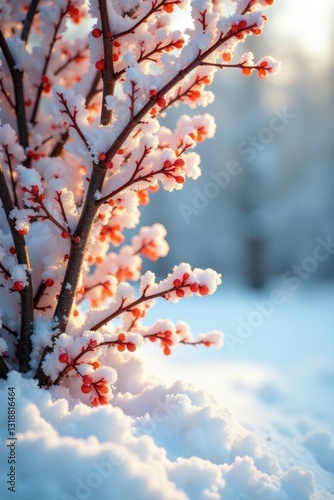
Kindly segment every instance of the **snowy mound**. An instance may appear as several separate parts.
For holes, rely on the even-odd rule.
[[[282,471],[277,458],[261,450],[254,437],[238,424],[228,410],[220,407],[213,397],[182,382],[178,382],[170,387],[148,378],[139,359],[128,356],[127,359],[119,357],[116,363],[120,381],[111,404],[94,408],[70,399],[64,389],[58,387],[48,391],[38,388],[35,381],[22,378],[17,372],[11,373],[8,380],[0,382],[0,396],[2,401],[6,401],[9,387],[14,387],[16,394],[17,438],[16,493],[5,490],[3,499],[32,500],[38,498],[52,500],[92,499],[101,500],[188,500],[248,500],[252,499],[277,500],[304,500],[313,498],[314,488],[313,474],[296,467]],[[7,414],[1,410],[0,422],[2,438],[8,442],[7,429]],[[0,453],[0,464],[7,464],[8,448],[2,447]],[[310,439],[308,446],[313,447]]]

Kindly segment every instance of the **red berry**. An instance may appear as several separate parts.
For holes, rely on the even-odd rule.
[[[199,289],[199,285],[196,283],[192,283],[190,286],[190,290],[194,293],[196,293]]]
[[[102,60],[100,60],[95,63],[95,67],[98,71],[102,71],[103,70],[105,65],[104,66],[104,61]]]
[[[91,392],[92,391],[92,387],[93,386],[84,384],[82,385],[81,386],[81,391],[85,394],[87,394]]]
[[[185,182],[185,178],[181,176],[176,176],[175,179],[176,182],[180,184],[183,184]]]
[[[185,293],[183,289],[177,289],[175,293],[176,293],[177,297],[181,298],[184,297]]]
[[[118,336],[118,340],[119,342],[123,342],[125,339],[125,335],[124,333],[120,333]]]
[[[54,284],[54,280],[50,278],[49,278],[45,281],[45,285],[48,287],[52,287]]]
[[[200,295],[204,295],[203,296],[208,294],[209,293],[209,289],[208,286],[204,285],[200,286],[199,287],[199,291]]]
[[[136,344],[135,344],[131,342],[130,341],[127,345],[127,350],[131,352],[134,352],[136,349]]]
[[[156,337],[152,336],[149,336],[149,340],[152,342],[155,342],[156,341]]]
[[[13,285],[13,289],[16,291],[21,292],[25,287],[24,283],[21,281],[15,281]]]
[[[184,43],[184,40],[182,39],[177,40],[174,44],[174,45],[176,48],[181,49]]]
[[[61,234],[61,237],[65,239],[69,237],[69,233],[67,231],[63,231]]]
[[[113,35],[111,31],[109,31],[106,33],[106,37],[108,38],[111,38]]]
[[[157,94],[157,90],[155,89],[151,89],[149,92],[150,96],[155,96]]]
[[[108,404],[108,399],[106,397],[102,396],[100,396],[99,399],[99,403],[102,405]]]
[[[9,252],[13,255],[17,254],[16,253],[16,250],[13,246],[9,248]]]
[[[136,318],[140,318],[141,317],[141,313],[140,309],[136,308],[135,308],[131,310],[132,315]]]
[[[186,282],[190,276],[189,273],[184,273],[183,276],[183,281]]]
[[[103,152],[102,152],[98,155],[98,159],[101,161],[104,161],[106,158],[106,154]]]
[[[165,338],[169,338],[173,335],[171,330],[168,330],[164,332],[164,334]]]
[[[50,83],[49,82],[49,80],[48,76],[44,75],[42,75],[41,78],[41,83],[46,84]]]
[[[19,228],[18,233],[20,236],[25,236],[28,232],[28,230],[26,229],[20,229]]]
[[[92,31],[92,35],[94,38],[98,38],[100,37],[102,33],[100,29],[98,28],[94,28]]]
[[[185,162],[182,158],[177,158],[174,163],[174,165],[176,168],[180,168],[184,166]]]
[[[68,355],[65,353],[61,353],[58,358],[59,362],[64,363],[68,363]]]
[[[171,349],[169,347],[165,346],[163,351],[165,355],[170,355],[171,353]]]
[[[97,398],[95,398],[92,400],[91,401],[92,406],[98,406],[99,403]]]
[[[107,169],[109,169],[113,168],[113,162],[111,161],[107,161],[105,165]]]
[[[117,345],[117,349],[119,352],[123,352],[125,349],[125,345],[123,344],[119,344]]]
[[[173,286],[176,288],[180,287],[181,285],[181,280],[179,279],[175,279],[173,282]]]
[[[80,236],[77,235],[73,237],[73,242],[77,244],[78,244],[82,241],[81,240]]]
[[[160,97],[157,101],[158,106],[162,107],[166,107],[167,103],[166,99],[164,97]]]
[[[99,392],[101,392],[102,394],[106,394],[110,391],[109,390],[108,386],[104,385],[102,385],[98,387]]]
[[[93,380],[92,376],[87,374],[83,376],[82,379],[83,384],[87,385],[91,385],[91,384]]]

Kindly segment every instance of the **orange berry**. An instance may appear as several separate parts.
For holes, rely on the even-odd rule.
[[[181,168],[185,165],[185,161],[181,158],[177,158],[174,163],[174,166],[177,168]]]
[[[136,308],[135,308],[131,310],[132,315],[136,318],[140,318],[141,317],[141,313],[140,309]]]
[[[119,342],[123,342],[125,339],[125,335],[124,333],[120,333],[118,336],[118,340]]]
[[[119,344],[118,346],[117,344],[117,349],[119,352],[123,352],[125,349],[125,345],[123,344]]]
[[[174,8],[173,4],[166,4],[163,6],[163,10],[167,13],[172,13],[174,9]]]
[[[222,55],[223,60],[227,62],[229,62],[232,58],[232,57],[231,53],[227,52],[224,52]]]
[[[102,385],[98,387],[100,393],[101,392],[102,394],[106,394],[110,391],[109,390],[108,386],[104,385]]]
[[[130,341],[127,345],[127,350],[131,352],[134,352],[135,351],[137,346],[135,346],[137,345],[131,342]]]
[[[91,392],[92,391],[92,387],[91,385],[83,384],[81,386],[81,392],[84,392],[82,393],[87,394]]]
[[[199,291],[200,295],[202,295],[203,296],[208,294],[209,293],[209,289],[208,286],[204,285],[200,286],[199,287]]]
[[[169,347],[165,346],[163,352],[165,355],[170,355],[171,353],[171,349]]]
[[[253,70],[250,68],[243,68],[242,71],[245,76],[249,76],[251,75]]]
[[[267,77],[268,73],[268,71],[266,69],[262,68],[258,70],[258,74],[259,78],[264,79]]]
[[[102,405],[108,404],[108,399],[106,397],[102,396],[100,396],[99,399],[99,403]]]
[[[184,40],[182,39],[177,40],[174,44],[174,45],[176,48],[181,49],[184,43]]]

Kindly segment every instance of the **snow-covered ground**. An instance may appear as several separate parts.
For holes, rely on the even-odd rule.
[[[179,345],[170,357],[163,356],[157,346],[148,343],[138,355],[118,353],[114,358],[119,377],[112,405],[91,409],[74,401],[68,405],[61,390],[52,390],[52,396],[14,373],[8,381],[0,383],[1,402],[0,417],[2,445],[0,452],[0,499],[32,500],[36,498],[52,500],[86,499],[97,500],[219,500],[278,500],[334,499],[334,425],[332,404],[334,389],[333,284],[304,284],[294,291],[285,289],[280,281],[273,282],[263,292],[254,292],[233,286],[227,281],[216,296],[183,300],[178,305],[160,301],[150,314],[150,323],[159,317],[190,322],[195,334],[219,328],[225,332],[225,346],[220,350]],[[15,445],[15,493],[8,490],[10,443],[8,432],[7,405],[8,387],[14,387],[16,394],[16,434],[18,439]],[[280,290],[280,302],[273,293],[273,289]]]

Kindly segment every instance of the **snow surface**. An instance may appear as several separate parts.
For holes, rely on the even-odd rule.
[[[7,490],[7,480],[9,448],[3,445],[0,450],[0,499],[33,500],[106,499],[123,500],[252,500],[321,500],[334,499],[334,466],[333,411],[330,404],[334,388],[332,299],[334,287],[329,284],[314,288],[303,285],[300,290],[287,296],[286,302],[273,310],[247,337],[232,347],[226,340],[241,332],[239,324],[270,297],[271,287],[261,293],[234,289],[226,282],[220,293],[199,302],[195,297],[174,305],[162,300],[151,312],[150,321],[168,316],[173,321],[182,319],[191,323],[195,333],[221,327],[227,335],[223,349],[183,346],[176,346],[172,356],[164,357],[156,346],[149,344],[136,354],[116,353],[115,366],[119,376],[112,405],[90,408],[73,400],[68,403],[63,389],[55,388],[50,392],[39,389],[34,381],[23,379],[18,373],[11,373],[8,381],[0,381],[0,425],[2,442],[8,445],[7,416],[7,401],[8,387],[14,387],[16,392],[16,494]]]

